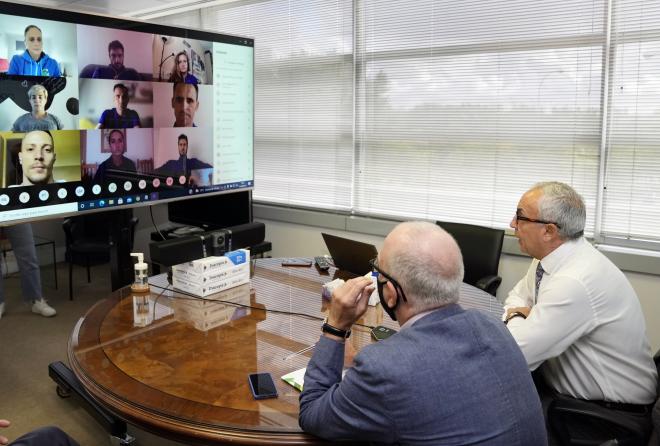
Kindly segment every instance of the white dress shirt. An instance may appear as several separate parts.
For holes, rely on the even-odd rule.
[[[527,319],[517,317],[510,320],[507,326],[520,347],[531,371],[543,364],[541,371],[548,385],[559,393],[582,399],[641,404],[652,403],[656,397],[657,374],[646,333],[644,317],[637,296],[623,273],[608,259],[583,238],[563,244],[540,261],[544,271],[536,300],[534,294],[537,260],[533,261],[526,275],[511,291],[505,302],[505,310],[512,307],[533,307]]]

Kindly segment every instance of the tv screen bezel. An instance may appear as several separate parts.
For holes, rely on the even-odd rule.
[[[0,14],[5,15],[69,23],[76,25],[84,25],[139,32],[157,35],[162,35],[251,47],[252,51],[252,123],[254,123],[255,112],[254,92],[255,70],[254,38],[249,37],[219,33],[207,30],[186,28],[152,23],[135,19],[129,19],[98,13],[73,11],[65,8],[54,8],[38,5],[11,3],[0,0]],[[144,201],[99,208],[55,213],[5,221],[0,221],[0,227],[29,222],[43,221],[106,211],[130,209],[190,199],[208,197],[239,192],[252,191],[254,187],[254,144],[255,128],[252,124],[252,180],[245,180],[252,183],[248,186],[163,198],[151,201]],[[82,184],[82,181],[73,181],[68,184]],[[75,200],[68,203],[78,203],[84,200]],[[27,209],[39,209],[38,205]],[[84,131],[79,128],[72,130]],[[57,183],[61,185],[68,183]]]

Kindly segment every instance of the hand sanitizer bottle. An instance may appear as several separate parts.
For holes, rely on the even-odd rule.
[[[148,266],[143,260],[143,253],[131,253],[130,255],[137,258],[137,262],[134,266],[134,281],[131,285],[131,291],[136,292],[148,292],[150,289],[148,283]]]

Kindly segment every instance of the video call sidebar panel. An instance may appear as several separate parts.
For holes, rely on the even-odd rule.
[[[253,85],[254,81],[253,64],[254,47],[234,45],[213,42],[214,77],[213,82],[216,89],[214,125],[214,177],[219,179],[216,183],[230,183],[241,182],[248,178],[253,178],[253,153],[254,109]]]

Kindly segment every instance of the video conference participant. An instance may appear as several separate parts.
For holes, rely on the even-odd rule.
[[[651,413],[648,405],[656,399],[657,374],[646,333],[644,316],[634,290],[622,272],[583,237],[587,209],[582,198],[571,186],[558,182],[537,183],[522,196],[511,224],[519,241],[520,249],[534,258],[527,273],[512,290],[505,301],[507,327],[522,350],[531,371],[539,367],[545,383],[557,396],[577,398],[624,411]]]
[[[18,154],[19,162],[21,166],[23,175],[20,186],[39,185],[53,183],[53,168],[56,160],[56,156],[53,138],[49,131],[35,130],[26,134],[22,140],[20,152]]]
[[[104,183],[107,177],[111,175],[112,171],[137,172],[135,163],[123,155],[126,151],[125,138],[124,134],[121,130],[115,129],[108,134],[108,141],[111,152],[111,156],[100,164],[94,176],[93,182],[98,183]]]
[[[50,306],[43,297],[40,276],[40,270],[35,248],[32,227],[28,223],[2,228],[12,246],[20,272],[21,290],[25,302],[31,305],[31,312],[47,317],[56,316],[56,310]],[[49,184],[53,182],[52,170],[56,158],[52,136],[46,131],[31,131],[24,136],[21,143],[21,149],[18,155],[23,173],[23,179],[21,186]],[[4,288],[2,284],[2,275],[0,275],[0,318],[4,312],[5,306]]]
[[[190,64],[189,57],[186,51],[180,51],[175,57],[175,63],[169,78],[168,81],[178,83],[198,84],[198,79],[194,75],[190,73]]]
[[[47,113],[45,108],[48,98],[48,92],[46,88],[39,84],[34,84],[27,92],[32,111],[21,116],[13,123],[11,130],[15,132],[26,132],[34,130],[59,130],[64,127],[58,117],[52,114]]]
[[[94,70],[91,76],[93,78],[104,79],[127,80],[139,80],[141,75],[133,68],[124,67],[124,47],[120,41],[114,40],[109,43],[108,48],[108,55],[111,63],[107,66],[100,66]]]
[[[141,127],[140,117],[136,111],[128,108],[129,98],[128,88],[123,84],[119,83],[114,85],[113,90],[113,97],[115,108],[104,110],[98,122],[97,129],[114,128],[126,128]]]
[[[326,323],[307,368],[300,403],[299,423],[303,430],[329,440],[347,439],[392,444],[441,444],[546,445],[546,434],[540,402],[522,354],[501,322],[476,310],[465,310],[457,304],[463,276],[463,263],[460,250],[451,236],[437,225],[425,222],[409,222],[398,225],[387,237],[373,269],[379,273],[377,285],[381,304],[388,314],[401,325],[400,332],[381,342],[363,347],[343,378],[344,342],[352,325],[365,313],[372,288],[372,278],[359,277],[348,281],[333,293]]]
[[[196,127],[194,120],[195,114],[199,106],[198,96],[199,90],[197,84],[175,83],[173,86],[173,95],[171,103],[174,113],[175,121],[172,127]]]
[[[58,62],[54,59],[50,58],[42,49],[43,43],[42,32],[40,28],[35,25],[28,25],[25,29],[24,34],[26,50],[20,55],[14,55],[11,60],[7,74],[14,75],[25,75],[38,76],[57,77],[61,76],[61,72]]]
[[[188,158],[187,154],[189,146],[187,134],[180,134],[177,139],[177,144],[179,156],[178,159],[169,160],[156,169],[156,173],[161,175],[174,177],[185,176],[188,180],[191,175],[191,170],[196,169],[210,168],[213,167],[209,164],[196,158]]]

